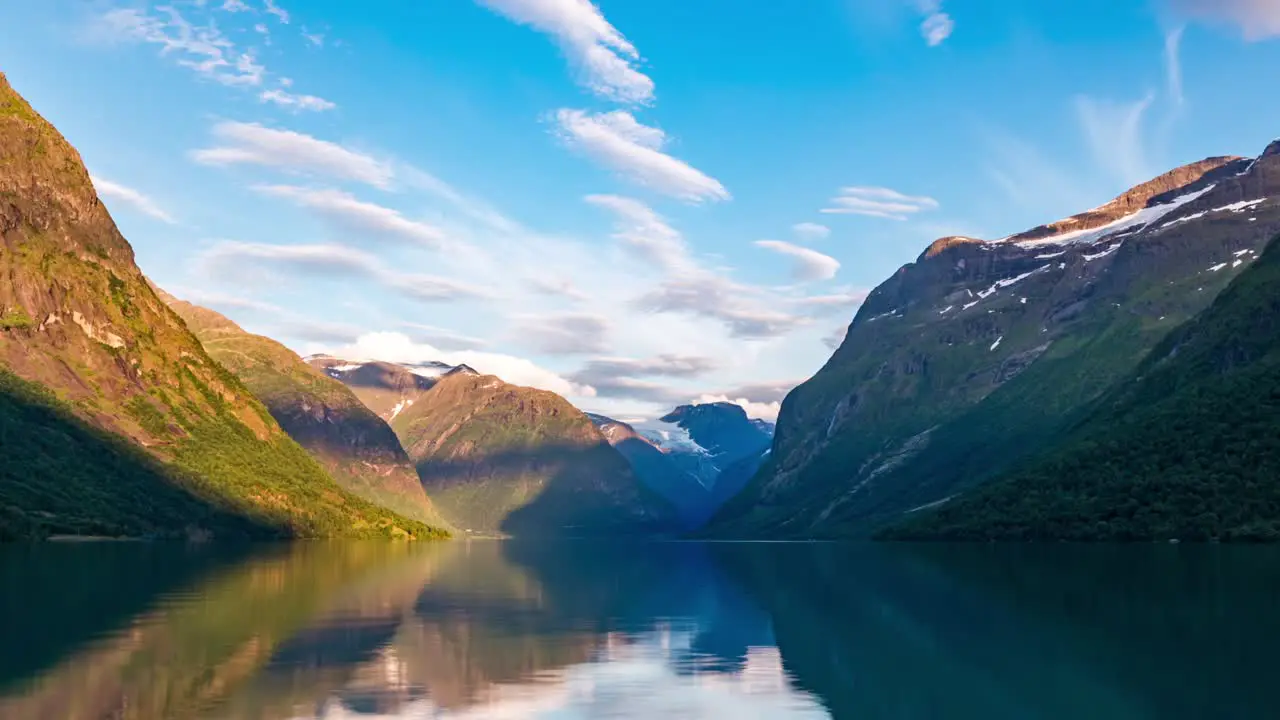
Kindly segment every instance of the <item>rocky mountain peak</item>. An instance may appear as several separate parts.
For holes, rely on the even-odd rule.
[[[1277,139],[1269,144],[1260,157],[1264,158],[1276,156],[1280,156],[1280,139]]]
[[[952,247],[969,244],[980,244],[984,242],[983,240],[964,236],[948,236],[939,239],[930,244],[918,259],[918,261],[933,257]]]
[[[1100,228],[1148,207],[1169,203],[1177,197],[1200,191],[1221,180],[1238,173],[1250,160],[1235,156],[1209,158],[1182,166],[1132,188],[1102,206],[1007,238],[1007,242],[1015,243],[1045,239],[1065,233]]]

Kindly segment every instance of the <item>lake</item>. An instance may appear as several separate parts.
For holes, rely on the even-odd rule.
[[[435,544],[313,543],[232,548],[130,543],[69,543],[0,547],[0,718],[19,720],[206,718],[262,719],[347,718],[752,718],[1195,719],[1274,718],[1280,705],[1277,654],[1280,644],[1280,549],[1214,546],[921,546],[897,545],[459,541]]]

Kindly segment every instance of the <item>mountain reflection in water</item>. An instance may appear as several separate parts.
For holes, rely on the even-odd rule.
[[[1263,548],[896,546],[815,544],[559,543],[456,542],[433,544],[313,543],[228,550],[140,544],[79,544],[0,548],[0,718],[43,720],[210,718],[263,719],[348,718],[1267,718],[1280,701],[1270,675],[1272,650],[1280,639],[1280,554]]]

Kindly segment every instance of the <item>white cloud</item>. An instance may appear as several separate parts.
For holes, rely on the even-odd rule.
[[[364,183],[382,189],[389,189],[395,171],[390,164],[330,142],[292,131],[272,129],[259,124],[226,121],[216,124],[212,131],[215,137],[223,143],[216,147],[193,151],[192,158],[202,164],[220,166],[240,164],[255,164],[298,173],[321,176]]]
[[[249,269],[264,271],[269,266],[308,276],[329,277],[352,277],[370,280],[411,299],[431,303],[456,300],[493,297],[491,293],[476,286],[448,278],[397,271],[389,268],[373,256],[343,245],[275,245],[222,241],[203,253],[199,260],[199,266],[206,274],[242,279],[251,274]]]
[[[954,30],[954,21],[950,15],[942,11],[942,5],[941,0],[919,0],[920,11],[926,15],[920,26],[920,33],[930,47],[935,47],[946,41],[951,35]]]
[[[121,202],[148,216],[166,223],[175,224],[176,220],[164,210],[151,198],[139,191],[92,175],[91,180],[99,195],[105,198]]]
[[[224,0],[219,8],[226,12],[236,13],[237,12],[253,12],[253,9],[242,0]]]
[[[615,237],[644,259],[669,272],[686,272],[694,267],[688,248],[681,234],[672,227],[660,216],[645,204],[635,199],[613,195],[591,195],[584,198],[588,203],[612,211],[615,215]]]
[[[259,101],[268,102],[292,110],[325,111],[337,108],[336,104],[326,99],[311,95],[289,93],[283,90],[276,89],[261,92],[259,96]]]
[[[821,213],[834,214],[853,214],[897,220],[905,220],[910,216],[924,211],[936,209],[941,205],[932,198],[924,196],[911,196],[888,188],[864,187],[844,187],[831,202],[831,207],[822,209]]]
[[[697,404],[706,404],[719,402],[730,403],[742,407],[749,417],[761,419],[776,423],[781,404],[779,401],[765,403],[753,402],[745,398],[734,398],[724,395],[717,395],[703,394],[696,399]]]
[[[388,237],[435,249],[443,247],[446,242],[445,235],[440,229],[419,221],[410,220],[397,211],[386,207],[362,201],[345,192],[331,189],[315,189],[284,185],[259,185],[252,188],[261,194],[290,200],[302,207],[312,211],[343,232],[361,235],[368,234],[380,237]]]
[[[1129,103],[1100,100],[1085,96],[1077,96],[1076,101],[1077,116],[1097,164],[1125,186],[1132,186],[1154,177],[1156,173],[1149,167],[1145,155],[1143,125],[1144,114],[1155,98],[1152,93],[1139,100]]]
[[[818,240],[827,238],[831,232],[829,227],[820,224],[808,222],[803,222],[792,226],[793,233],[799,240]]]
[[[641,125],[629,112],[621,111],[593,114],[581,110],[561,109],[555,115],[561,137],[569,144],[628,179],[651,190],[692,203],[730,199],[729,193],[720,182],[682,161],[662,152],[667,138],[661,129]]]
[[[267,72],[250,51],[241,51],[212,23],[205,26],[193,25],[173,6],[160,6],[155,9],[159,14],[154,15],[135,8],[117,8],[109,11],[101,17],[99,31],[109,38],[129,40],[159,45],[161,56],[175,58],[178,65],[191,69],[201,75],[226,85],[259,86]]]
[[[793,276],[796,280],[807,282],[833,279],[840,267],[840,263],[832,257],[819,252],[783,241],[769,240],[759,240],[754,243],[756,246],[791,257],[794,261]]]
[[[279,6],[272,0],[264,0],[265,4],[265,11],[269,14],[276,16],[282,24],[290,24],[290,16],[288,12]]]
[[[1280,36],[1280,4],[1273,0],[1169,0],[1175,10],[1195,19],[1230,23],[1238,25],[1247,41],[1255,41]]]
[[[325,35],[322,33],[309,33],[304,30],[302,37],[315,47],[323,47],[325,43]]]
[[[552,371],[541,367],[530,360],[510,355],[472,350],[447,351],[425,343],[416,343],[404,334],[393,332],[375,332],[362,335],[351,345],[327,350],[330,354],[352,360],[379,360],[391,362],[415,362],[438,361],[452,365],[465,364],[484,374],[494,375],[509,383],[546,390],[568,397],[593,397],[596,393],[594,388],[571,381]]]
[[[640,56],[634,46],[608,22],[598,8],[589,0],[476,0],[482,4],[514,21],[555,37],[565,52],[583,75],[584,84],[598,95],[611,100],[632,103],[647,103],[653,99],[654,82],[634,67]]]

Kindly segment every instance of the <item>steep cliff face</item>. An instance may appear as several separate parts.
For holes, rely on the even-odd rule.
[[[950,238],[938,242],[872,292],[853,321],[842,345],[820,372],[784,400],[771,454],[748,487],[713,520],[713,531],[723,535],[810,537],[860,535],[904,512],[945,499],[995,475],[1016,461],[1055,442],[1065,426],[1112,384],[1127,375],[1166,334],[1206,308],[1280,229],[1280,157],[1271,148],[1257,159],[1217,158],[1186,166],[1131,191],[1101,208],[995,242]]]
[[[80,532],[115,534],[232,532],[277,535],[430,535],[427,527],[398,517],[343,491],[296,445],[235,377],[211,359],[179,318],[154,293],[135,264],[133,253],[97,196],[77,152],[0,77],[0,370],[5,424],[0,509],[27,533]]]
[[[357,495],[407,516],[440,527],[446,526],[428,498],[415,469],[391,428],[368,408],[345,385],[303,361],[299,356],[272,339],[250,334],[224,316],[158,291],[159,296],[187,323],[211,357],[241,380],[286,432],[315,458],[340,485]]]
[[[516,535],[592,535],[658,532],[672,528],[674,512],[666,502],[642,486],[622,456],[612,448],[588,417],[555,393],[510,385],[494,377],[465,372],[446,373],[434,386],[394,419],[392,426],[417,467],[429,493],[444,514],[458,528],[475,533]]]

